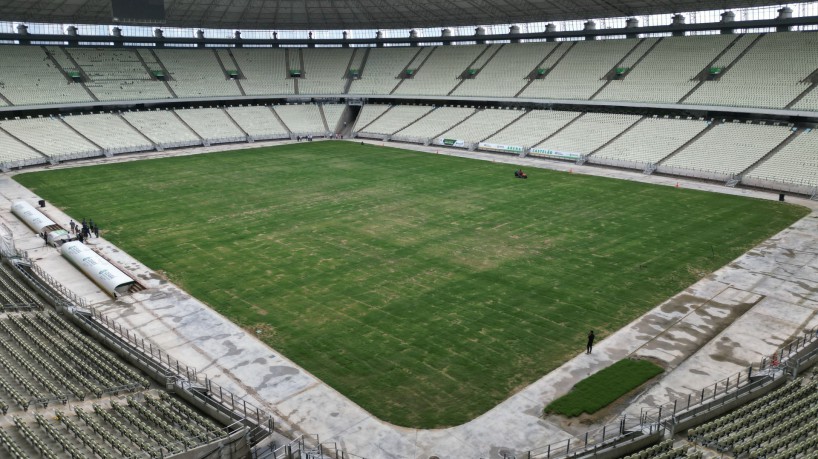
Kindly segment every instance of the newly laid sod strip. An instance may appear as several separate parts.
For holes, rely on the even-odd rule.
[[[650,361],[624,359],[577,383],[569,393],[555,400],[545,408],[545,414],[558,414],[570,417],[578,416],[583,413],[592,414],[614,402],[620,397],[626,394],[665,370]]]
[[[16,175],[16,179],[77,219],[93,218],[112,242],[252,333],[380,418],[399,425],[427,428],[461,424],[484,412],[585,349],[587,330],[606,336],[807,214],[806,209],[783,203],[528,168],[529,180],[514,179],[515,166],[345,142],[311,142],[286,146],[143,161]],[[272,369],[268,385],[283,377]]]

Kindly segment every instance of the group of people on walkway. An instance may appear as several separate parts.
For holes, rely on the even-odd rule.
[[[86,223],[86,218],[83,218],[81,223],[75,223],[72,219],[69,224],[71,230],[71,234],[76,235],[77,240],[84,243],[85,240],[89,239],[92,235],[96,238],[99,238],[99,226],[94,223],[93,219],[89,219]]]

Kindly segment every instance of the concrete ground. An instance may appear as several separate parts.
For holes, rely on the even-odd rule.
[[[576,382],[627,356],[648,357],[666,366],[667,374],[621,409],[608,411],[600,424],[624,414],[634,415],[738,373],[806,329],[818,328],[818,202],[789,197],[789,201],[814,209],[810,215],[655,308],[616,333],[599,341],[590,356],[579,348],[577,356],[472,421],[456,427],[432,430],[405,429],[379,420],[275,350],[256,339],[252,330],[243,330],[102,238],[89,243],[149,288],[141,292],[113,300],[39,239],[10,212],[10,202],[18,198],[33,202],[40,199],[9,178],[13,173],[0,175],[0,210],[0,219],[12,232],[18,249],[23,250],[48,273],[104,313],[239,396],[270,411],[285,429],[318,435],[321,442],[335,442],[349,452],[367,458],[496,458],[541,447],[573,436],[595,426],[540,416],[546,403],[569,391]],[[754,197],[777,200],[777,194],[620,170],[417,145],[395,145],[403,148],[518,165],[528,168],[544,168]],[[257,147],[262,143],[129,155],[48,167],[81,167],[89,164],[136,160],[154,157]],[[47,216],[67,227],[70,218],[57,208],[45,207]]]

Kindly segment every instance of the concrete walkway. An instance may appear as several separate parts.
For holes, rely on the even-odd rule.
[[[12,230],[18,248],[24,251],[51,275],[100,310],[220,384],[257,405],[268,408],[285,427],[295,432],[318,434],[321,442],[336,442],[347,451],[368,458],[495,458],[536,448],[571,437],[591,426],[565,423],[557,419],[542,419],[539,414],[548,402],[570,390],[576,382],[629,355],[655,359],[670,369],[663,378],[623,411],[637,415],[641,407],[658,405],[736,373],[807,328],[818,327],[818,213],[814,213],[652,310],[619,331],[598,343],[592,355],[580,354],[484,414],[466,424],[445,429],[423,430],[403,428],[382,422],[256,338],[252,330],[241,329],[102,238],[90,241],[106,256],[136,276],[149,289],[114,301],[40,240],[10,213],[10,201],[21,198],[33,202],[39,198],[3,174],[0,178],[0,219]],[[550,161],[400,144],[408,149],[493,161],[604,176],[775,200],[778,195],[699,182]],[[90,164],[263,146],[252,144],[139,154],[49,167],[79,167]],[[46,207],[47,216],[67,227],[69,217],[56,208]],[[818,202],[790,198],[794,202],[816,209]],[[608,413],[606,421],[621,415],[621,411]]]

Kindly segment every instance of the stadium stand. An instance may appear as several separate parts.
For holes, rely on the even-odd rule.
[[[345,72],[350,62],[352,55],[352,49],[303,49],[302,54],[304,62],[304,74],[298,83],[300,94],[343,94],[346,81]]]
[[[472,108],[452,107],[439,107],[428,113],[416,122],[397,132],[393,136],[394,140],[410,141],[424,143],[429,141],[448,129],[464,120],[476,111]]]
[[[392,105],[380,104],[368,104],[363,106],[358,115],[353,131],[356,133],[363,129],[392,108]]]
[[[107,152],[112,154],[151,150],[155,148],[153,144],[120,117],[110,113],[101,113],[78,116],[67,116],[63,118],[65,122],[85,137],[101,147]]]
[[[634,115],[586,113],[565,126],[560,130],[540,143],[535,147],[561,152],[587,155],[601,147],[630,126],[637,122],[642,117]],[[536,156],[536,152],[532,152],[531,156]]]
[[[230,51],[240,67],[245,78],[241,82],[246,95],[294,94],[293,80],[286,78],[288,70],[285,59],[285,51],[281,49],[271,49],[263,48],[259,49],[237,48]]]
[[[339,128],[344,127],[339,125],[341,118],[346,108],[346,104],[323,104],[321,107],[328,127],[330,132],[338,132]]]
[[[289,132],[278,120],[272,112],[267,106],[242,106],[238,107],[229,107],[225,110],[253,140],[259,140],[289,138]]]
[[[746,107],[759,107],[784,108],[810,85],[805,81],[818,67],[818,53],[813,51],[818,42],[818,36],[813,33],[784,34],[780,33],[769,33],[761,37],[746,53],[730,66],[726,68],[720,78],[712,81],[707,81],[684,102],[689,103],[723,105]],[[813,98],[804,98],[795,108],[815,110],[818,106]],[[798,58],[793,59],[789,49],[799,49]]]
[[[729,35],[707,35],[705,36],[675,37],[663,37],[640,61],[634,62],[622,79],[613,80],[601,90],[594,100],[676,103],[699,83],[694,78],[727,47],[737,37]],[[626,63],[622,67],[628,67]]]
[[[419,119],[434,109],[432,106],[414,105],[402,105],[395,106],[387,112],[368,125],[361,131],[359,131],[359,135],[363,137],[372,137],[381,138],[385,136],[389,136],[405,128]]]
[[[18,165],[37,164],[45,162],[46,158],[26,144],[13,137],[4,131],[0,129],[0,166],[7,168],[13,165]],[[0,123],[1,128],[3,123]]]
[[[726,123],[717,125],[685,148],[659,164],[657,168],[657,172],[717,180],[726,180],[750,167],[788,137],[791,133],[789,127],[738,123]]]
[[[815,153],[818,149],[818,131],[810,129],[799,135],[768,159],[745,175],[742,181],[747,184],[754,184],[759,186],[772,187],[790,184],[811,188],[818,187],[818,157]],[[805,191],[802,187],[801,192]]]
[[[475,144],[489,137],[525,114],[527,112],[520,110],[485,109],[479,110],[459,124],[454,126],[439,136],[440,138],[458,140],[462,140],[466,143]]]
[[[405,78],[400,85],[395,89],[394,94],[407,95],[446,95],[460,82],[459,77],[480,54],[487,50],[486,45],[475,45],[473,46],[443,46],[431,48],[425,59],[419,63],[412,78]]]
[[[542,110],[533,110],[505,128],[488,138],[485,142],[496,144],[522,147],[524,149],[538,144],[581,114],[577,112]]]
[[[327,129],[324,125],[321,114],[317,105],[311,104],[299,104],[295,105],[279,105],[273,107],[275,112],[289,129],[292,135],[301,136],[309,135],[320,136],[325,136],[327,133]]]
[[[0,81],[0,91],[13,105],[30,105],[81,102],[87,102],[93,100],[85,89],[78,83],[70,82],[68,76],[63,74],[57,67],[56,63],[50,59],[43,48],[38,46],[15,46],[1,45],[0,50],[0,59],[3,63],[2,81]]]
[[[539,63],[562,43],[528,43],[524,44],[508,44],[503,46],[473,79],[465,79],[452,94],[460,96],[508,97],[514,97],[528,82],[527,78]]]
[[[778,389],[710,422],[688,430],[688,438],[698,444],[725,454],[731,454],[737,457],[761,458],[768,457],[809,457],[803,454],[818,452],[818,380],[802,377],[791,381]]]
[[[163,148],[180,147],[184,146],[201,145],[202,141],[197,135],[181,122],[171,111],[154,110],[139,112],[135,111],[123,113],[123,118],[147,137],[155,144]]]
[[[707,127],[707,122],[699,120],[647,117],[621,136],[601,148],[589,157],[589,162],[599,164],[630,168],[643,169],[649,164],[655,164],[678,149]]]
[[[184,122],[188,126],[209,144],[234,142],[246,140],[246,136],[226,113],[222,110],[218,108],[200,108],[196,109],[176,109],[175,112]]]
[[[101,149],[91,143],[58,119],[59,118],[29,118],[25,119],[0,121],[0,127],[38,151],[57,160],[82,158],[102,155]]]
[[[396,77],[408,67],[414,57],[422,48],[397,47],[395,48],[375,48],[369,50],[369,54],[360,78],[352,81],[348,93],[365,95],[378,94],[389,94],[401,80]]]
[[[171,79],[168,83],[178,97],[200,97],[237,96],[241,95],[239,88],[235,82],[228,80],[213,51],[208,49],[167,49],[145,50],[139,51],[143,56],[147,53],[154,53],[167,70]]]
[[[135,50],[125,49],[93,48],[66,48],[67,52],[71,55],[90,80],[86,85],[96,96],[100,100],[164,99],[173,97],[163,83],[152,78],[147,69],[143,64]]]
[[[520,97],[552,98],[557,99],[590,99],[607,81],[602,78],[637,44],[637,40],[603,40],[598,43],[591,41],[578,42],[567,51],[558,64],[542,79],[536,79],[521,93]]]

